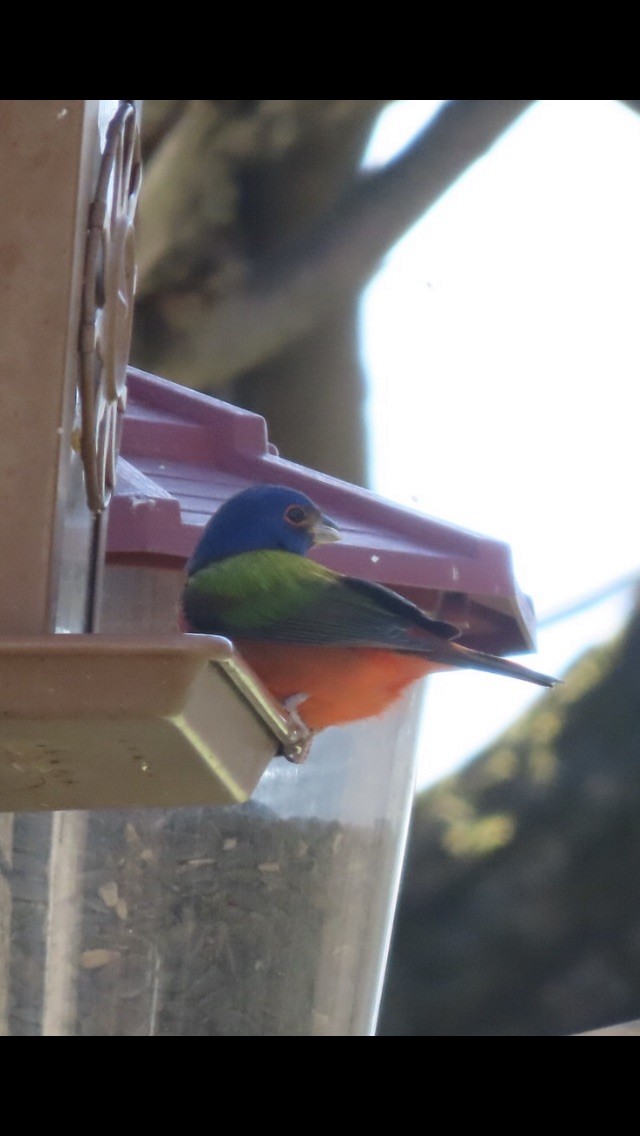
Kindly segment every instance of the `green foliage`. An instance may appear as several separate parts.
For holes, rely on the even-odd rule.
[[[463,770],[417,798],[379,1026],[381,1034],[444,1035],[565,1035],[637,1017],[640,1006],[640,823],[640,619],[636,618],[622,637],[583,656],[565,676],[565,683],[541,697],[534,708]]]

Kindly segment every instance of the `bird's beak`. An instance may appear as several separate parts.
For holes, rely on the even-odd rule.
[[[332,543],[341,539],[341,535],[339,530],[335,524],[324,515],[319,515],[317,519],[312,525],[310,529],[314,544]]]

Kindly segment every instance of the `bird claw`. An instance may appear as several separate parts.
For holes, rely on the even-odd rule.
[[[284,756],[290,763],[301,764],[306,761],[312,744],[313,736],[308,727],[297,711],[297,707],[310,697],[305,692],[287,697],[282,704],[291,722],[292,730],[292,736],[290,740],[281,744],[278,754]]]
[[[282,704],[287,711],[297,724],[306,729],[306,725],[297,713],[297,707],[309,699],[308,693],[299,693],[286,697]]]

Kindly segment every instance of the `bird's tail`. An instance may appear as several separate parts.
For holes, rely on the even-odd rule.
[[[459,644],[450,643],[449,647],[455,652],[455,661],[454,665],[512,677],[546,687],[553,687],[561,683],[560,679],[537,672],[510,660],[465,647]]]

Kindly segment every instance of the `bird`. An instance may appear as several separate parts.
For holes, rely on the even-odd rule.
[[[411,601],[382,584],[339,573],[307,557],[312,547],[341,539],[339,529],[304,492],[281,485],[257,484],[230,496],[208,521],[186,566],[186,576],[179,603],[179,627],[184,632],[228,637],[268,690],[312,737],[329,727],[376,717],[398,700],[406,688],[429,673],[451,669],[477,669],[551,688],[561,681],[504,658],[467,647],[455,641],[462,631],[455,625],[432,617]],[[310,745],[284,756],[298,763],[306,759]]]

